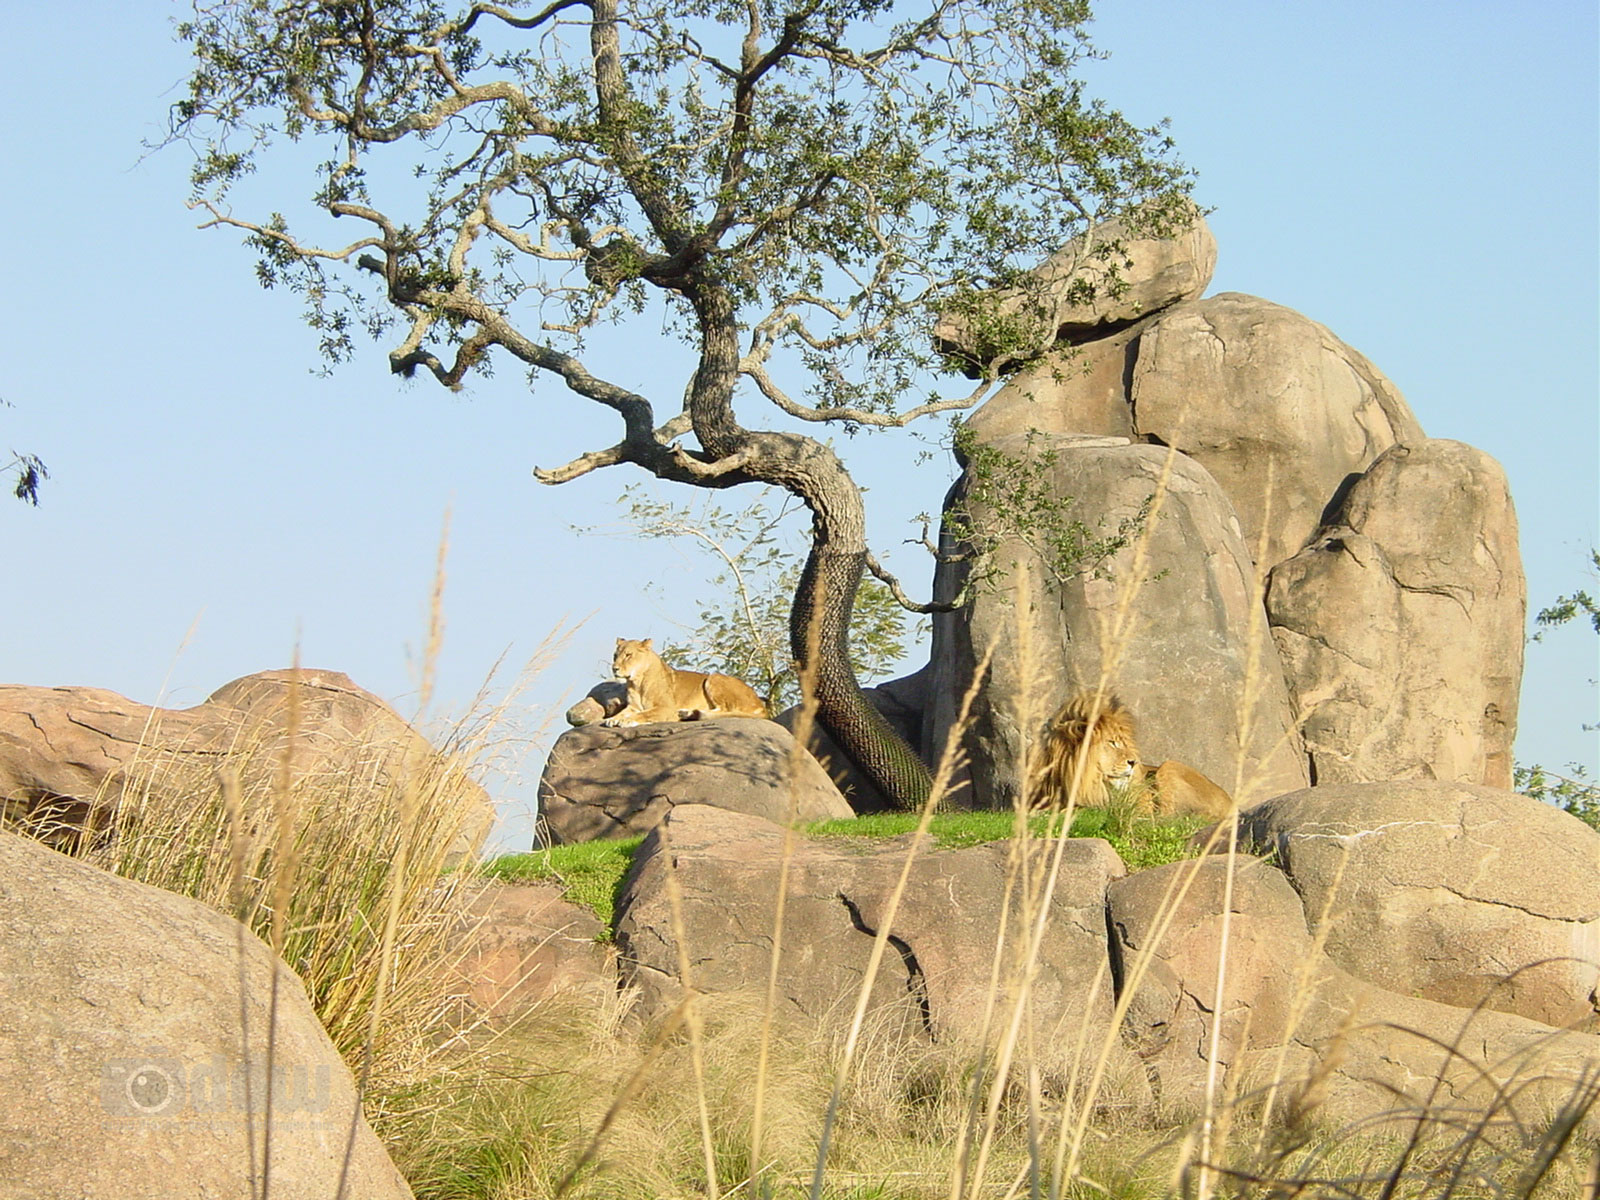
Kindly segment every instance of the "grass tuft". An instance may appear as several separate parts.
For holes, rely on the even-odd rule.
[[[561,885],[566,899],[589,909],[610,929],[613,922],[617,898],[636,851],[643,840],[642,835],[630,838],[560,845],[532,852],[504,855],[483,864],[479,871],[485,876],[507,883],[553,881]]]

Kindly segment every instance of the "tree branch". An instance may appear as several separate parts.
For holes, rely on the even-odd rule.
[[[971,582],[965,583],[954,599],[948,602],[932,601],[924,603],[911,600],[905,593],[899,580],[882,566],[869,550],[866,555],[865,564],[868,571],[887,587],[897,602],[906,610],[922,614],[932,614],[952,612],[965,605],[971,597]]]
[[[979,402],[993,385],[992,381],[984,380],[968,396],[931,401],[896,414],[851,407],[820,408],[803,404],[793,399],[778,386],[764,366],[747,356],[740,363],[740,373],[752,379],[765,397],[786,414],[809,423],[842,422],[878,428],[901,428],[923,417],[943,412],[967,410]]]

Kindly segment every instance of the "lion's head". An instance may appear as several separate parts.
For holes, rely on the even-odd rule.
[[[1132,714],[1114,696],[1104,695],[1097,701],[1093,692],[1081,692],[1069,698],[1049,721],[1045,735],[1035,752],[1030,778],[1031,803],[1036,807],[1062,807],[1067,804],[1081,747],[1088,746],[1076,803],[1091,806],[1104,804],[1108,786],[1122,787],[1139,778],[1142,773]]]
[[[621,681],[632,681],[642,673],[659,665],[662,661],[653,648],[653,639],[636,640],[617,638],[613,661],[613,679]]]

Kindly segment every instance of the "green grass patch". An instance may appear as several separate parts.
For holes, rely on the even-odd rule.
[[[1104,837],[1133,871],[1195,856],[1188,844],[1189,838],[1207,823],[1203,818],[1184,816],[1164,818],[1145,817],[1112,807],[1080,809],[1075,815],[1069,837]],[[998,811],[972,811],[935,814],[929,828],[937,848],[955,849],[1008,839],[1017,831],[1015,814]],[[917,827],[917,815],[909,813],[878,813],[855,818],[814,823],[804,827],[807,835],[835,839],[884,839],[912,832]],[[1041,812],[1030,815],[1028,822],[1031,837],[1042,838],[1056,836],[1060,817]]]
[[[594,912],[609,930],[612,925],[617,897],[632,861],[634,852],[644,839],[637,837],[561,845],[538,851],[506,855],[485,863],[480,869],[484,875],[509,883],[520,883],[543,880],[554,881],[562,887],[565,898]]]
[[[593,911],[609,930],[612,925],[617,897],[642,837],[578,843],[527,853],[509,854],[485,863],[479,870],[488,877],[511,883],[550,880],[562,886],[564,897]],[[1192,857],[1188,838],[1206,823],[1198,817],[1148,818],[1113,808],[1090,808],[1076,813],[1070,837],[1100,837],[1110,842],[1131,871]],[[930,830],[938,849],[958,849],[1011,838],[1016,828],[1014,815],[1005,811],[942,812],[933,818]],[[805,825],[806,835],[847,842],[879,841],[912,832],[918,823],[915,813],[882,813]],[[1054,837],[1059,817],[1035,812],[1028,820],[1031,837]]]

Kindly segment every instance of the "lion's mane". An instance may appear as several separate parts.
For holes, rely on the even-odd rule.
[[[1036,807],[1064,807],[1068,801],[1081,747],[1089,743],[1077,800],[1080,805],[1095,806],[1105,803],[1108,787],[1125,785],[1138,777],[1141,769],[1134,719],[1130,711],[1113,695],[1096,696],[1094,692],[1080,692],[1070,697],[1054,714],[1036,751],[1030,777],[1031,804]]]

